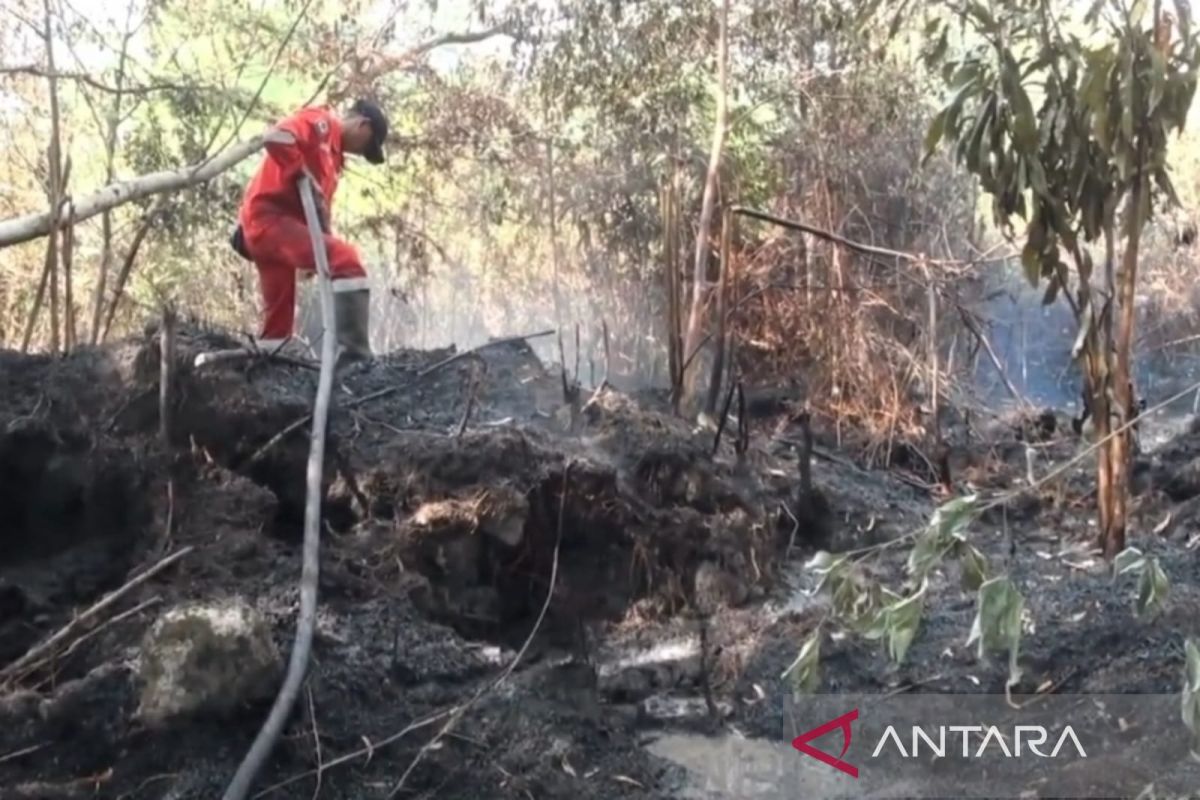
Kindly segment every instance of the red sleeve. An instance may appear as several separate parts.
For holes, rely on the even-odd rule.
[[[297,141],[293,144],[267,143],[266,148],[269,156],[288,174],[298,170],[306,162],[312,163],[319,144],[318,134],[316,128],[317,123],[329,113],[323,109],[306,108],[281,121],[276,127],[293,135]]]

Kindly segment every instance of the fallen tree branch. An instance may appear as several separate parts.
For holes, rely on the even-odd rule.
[[[263,145],[262,136],[256,136],[231,147],[218,155],[199,164],[147,174],[124,181],[115,182],[92,194],[77,199],[74,204],[73,222],[78,223],[118,206],[153,195],[180,190],[209,180],[221,174],[260,150]],[[47,234],[63,223],[51,212],[41,212],[0,221],[0,248],[28,241]]]
[[[912,262],[923,261],[927,264],[941,266],[973,266],[987,259],[990,255],[990,251],[970,260],[954,259],[929,259],[917,254],[889,249],[854,241],[827,230],[794,220],[791,220],[742,206],[733,206],[730,210],[734,213],[812,235],[864,255],[871,255],[897,259]],[[997,260],[1005,259],[1012,256],[1000,256]]]
[[[963,323],[981,346],[983,347],[1009,393],[1017,403],[1023,407],[1029,407],[1029,403],[1018,391],[1012,383],[997,354],[986,336],[965,308],[959,305],[958,310]]]
[[[0,65],[0,75],[27,75],[33,77],[80,82],[105,93],[116,94],[133,95],[167,91],[214,91],[216,87],[197,84],[162,82],[143,85],[117,87],[105,83],[86,73],[72,71],[50,70],[43,66],[35,64],[21,64],[17,65]]]
[[[446,358],[417,373],[414,380],[419,381],[452,364],[488,348],[554,335],[553,329],[530,334],[516,336],[490,341]],[[258,462],[270,450],[279,444],[289,435],[310,422],[313,418],[312,414],[308,414],[287,426],[258,449],[247,461],[247,466]],[[394,394],[410,384],[405,383],[393,386],[362,396],[344,404],[344,409],[356,408],[378,399]]]
[[[318,273],[320,299],[324,332],[322,339],[321,366],[313,416],[314,421],[306,473],[307,485],[304,525],[303,561],[300,585],[300,607],[295,638],[285,678],[267,718],[223,795],[223,800],[244,800],[260,770],[275,745],[302,686],[307,669],[315,627],[319,578],[319,551],[321,524],[322,478],[327,424],[331,402],[336,353],[336,314],[327,254],[318,218],[312,180],[306,175],[300,179],[299,188]]]
[[[150,579],[193,551],[194,547],[188,546],[161,560],[141,574],[127,581],[124,585],[113,591],[75,618],[55,634],[41,644],[34,647],[23,656],[0,670],[0,682],[6,681],[13,675],[24,670],[26,666],[39,659],[64,642],[93,619]]]

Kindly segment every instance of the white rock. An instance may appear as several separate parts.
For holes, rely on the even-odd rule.
[[[161,723],[180,716],[199,714],[224,715],[245,703],[271,697],[278,687],[282,661],[271,637],[268,623],[258,612],[240,600],[213,603],[195,603],[178,606],[164,613],[150,630],[143,643],[138,665],[138,672],[142,687],[138,716],[149,723]]]

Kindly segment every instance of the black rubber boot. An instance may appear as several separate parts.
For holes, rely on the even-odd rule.
[[[337,329],[337,343],[339,347],[337,366],[340,368],[352,363],[368,361],[373,357],[369,341],[370,290],[364,289],[334,294]]]

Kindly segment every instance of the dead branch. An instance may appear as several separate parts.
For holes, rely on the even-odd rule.
[[[509,337],[488,342],[448,357],[421,371],[415,376],[414,381],[419,381],[456,362],[475,355],[484,349],[552,335],[557,331],[547,330],[531,334]],[[313,417],[309,414],[290,424],[269,440],[248,459],[247,464],[253,464],[260,460],[265,454],[290,434],[309,423]],[[406,387],[410,384],[399,384],[362,396],[344,404],[345,409],[356,408],[395,393]]]
[[[437,747],[441,740],[451,733],[464,716],[483,696],[499,687],[515,670],[524,657],[541,627],[552,601],[556,585],[559,563],[559,556],[564,525],[566,500],[570,470],[573,462],[568,461],[564,467],[556,534],[556,541],[553,553],[547,593],[533,627],[515,656],[497,678],[477,690],[468,701],[458,706],[435,736],[421,748],[388,796],[388,800],[395,797],[403,788],[408,778],[429,752]]]
[[[712,455],[714,456],[718,453],[721,438],[727,423],[730,409],[737,384],[731,381],[730,385],[725,397],[713,442]]]
[[[0,682],[6,681],[13,675],[23,670],[30,664],[59,646],[92,620],[137,588],[194,550],[193,546],[188,546],[161,560],[141,574],[127,581],[124,585],[113,591],[79,615],[47,640],[31,649],[23,656],[0,670]]]
[[[1029,406],[1028,402],[1018,391],[1012,383],[989,340],[966,309],[959,305],[958,312],[964,324],[976,340],[984,349],[1010,395],[1022,406]]]
[[[263,145],[262,136],[256,136],[229,148],[215,157],[195,165],[147,174],[128,180],[115,182],[94,193],[76,200],[74,220],[77,224],[105,211],[149,196],[176,191],[205,182],[223,173],[260,150]],[[61,224],[52,211],[24,215],[0,221],[0,248],[24,242],[46,235]]]
[[[917,254],[869,245],[851,240],[827,230],[801,222],[784,218],[742,206],[733,206],[730,212],[815,236],[864,255],[872,255],[912,262],[922,261],[923,257]],[[962,267],[977,265],[991,256],[990,251],[970,260],[952,259],[924,259],[929,265]],[[1001,260],[1010,256],[1000,256]]]
[[[25,668],[19,677],[22,679],[36,672],[47,665],[52,661],[68,658],[84,643],[90,640],[103,631],[112,627],[140,613],[161,602],[161,596],[155,595],[147,600],[99,624],[94,628],[82,634],[76,639],[59,655],[50,654]],[[41,683],[46,684],[54,679],[50,678]]]
[[[51,742],[45,742],[27,747],[6,754],[0,757],[0,764],[37,752],[50,746]]]
[[[480,382],[480,370],[486,371],[486,363],[473,370],[467,381],[466,401],[463,414],[455,435],[455,438],[461,439],[467,429],[473,411]]]
[[[109,304],[100,341],[107,339],[117,311],[124,294],[124,290],[141,247],[152,226],[158,211],[162,209],[165,204],[166,197],[164,194],[143,217],[131,243],[118,273],[112,299]]]
[[[107,84],[84,72],[52,70],[40,65],[32,64],[22,64],[18,65],[0,65],[0,75],[15,75],[22,74],[34,77],[78,82],[100,91],[110,94],[146,94],[169,91],[215,90],[215,87],[198,84],[161,82],[129,87],[120,87]]]
[[[324,771],[349,763],[365,756],[369,761],[376,751],[392,744],[413,733],[432,725],[454,713],[458,706],[452,706],[410,724],[401,730],[377,742],[372,743],[363,736],[366,746],[324,763]],[[256,800],[298,782],[317,775],[317,770],[310,770],[286,779],[263,790],[254,796]]]
[[[331,402],[336,354],[336,316],[328,259],[319,221],[312,180],[306,175],[300,179],[299,189],[317,267],[323,326],[321,368],[314,408],[310,450],[306,471],[307,483],[304,528],[303,559],[300,587],[300,607],[295,638],[286,674],[270,713],[223,795],[223,800],[245,800],[253,782],[277,741],[302,685],[307,670],[316,621],[319,574],[319,552],[321,525],[322,481],[327,426]]]

